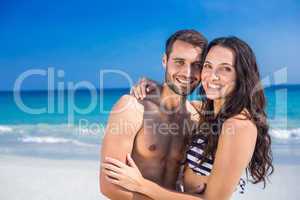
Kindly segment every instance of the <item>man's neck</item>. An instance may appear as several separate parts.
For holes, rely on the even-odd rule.
[[[162,105],[165,109],[170,110],[177,109],[181,110],[181,108],[185,108],[186,98],[186,96],[176,94],[169,86],[165,83],[162,88],[160,99],[161,101],[161,107]]]

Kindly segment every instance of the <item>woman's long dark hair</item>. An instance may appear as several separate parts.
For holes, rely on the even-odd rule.
[[[234,52],[235,58],[234,66],[236,71],[236,78],[235,87],[231,93],[227,96],[220,112],[215,116],[214,111],[213,100],[205,99],[205,93],[203,89],[199,92],[203,97],[202,106],[200,114],[201,118],[200,128],[200,134],[207,134],[207,146],[204,151],[204,156],[211,156],[214,160],[221,128],[225,120],[240,114],[244,114],[246,119],[251,120],[256,125],[258,133],[255,149],[251,160],[246,170],[246,174],[250,173],[253,183],[263,182],[265,187],[267,178],[274,170],[272,163],[271,142],[271,138],[268,132],[269,128],[265,111],[265,98],[263,89],[260,83],[260,77],[255,56],[251,48],[243,41],[235,37],[222,37],[214,40],[209,43],[206,53],[206,55],[213,46],[220,46],[229,49]],[[205,123],[211,125],[212,128],[209,132],[206,125],[205,129],[201,130],[201,124]]]

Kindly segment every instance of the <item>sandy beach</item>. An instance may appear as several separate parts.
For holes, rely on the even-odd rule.
[[[0,156],[0,184],[1,186],[0,199],[7,200],[18,200],[22,199],[29,200],[89,200],[102,200],[106,198],[99,194],[98,183],[98,176],[99,162],[95,161],[73,160],[53,160],[40,158],[9,156]],[[258,199],[282,200],[283,199],[296,200],[300,198],[300,191],[297,187],[297,182],[299,175],[300,165],[286,165],[278,164],[274,166],[276,171],[271,178],[271,182],[264,191],[261,185],[254,186],[249,184],[244,195],[236,195],[231,199],[243,199],[247,200]]]
[[[2,200],[21,200],[19,199],[30,200],[88,200],[107,199],[99,194],[98,183],[98,175],[99,163],[95,161],[59,160],[51,160],[39,158],[4,156],[0,156],[0,183],[1,187],[0,198]]]

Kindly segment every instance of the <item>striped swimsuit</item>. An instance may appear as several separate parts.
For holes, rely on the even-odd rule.
[[[197,138],[193,139],[188,151],[187,152],[187,161],[188,165],[193,171],[199,175],[206,176],[210,175],[211,169],[212,171],[213,161],[211,157],[204,157],[203,153],[204,153],[205,146],[207,145],[207,139],[203,136],[201,136],[197,135]],[[241,178],[238,185],[236,189],[236,192],[238,192],[242,195],[245,191],[246,181],[242,178]],[[200,166],[199,163],[203,160],[202,164]]]

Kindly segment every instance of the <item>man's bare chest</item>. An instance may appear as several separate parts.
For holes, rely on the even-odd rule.
[[[181,159],[185,148],[188,135],[188,130],[184,130],[188,128],[190,120],[184,115],[180,116],[170,115],[159,114],[152,114],[144,115],[143,125],[140,131],[137,136],[135,144],[136,147],[143,156],[148,157],[163,159],[167,157],[171,159]]]

